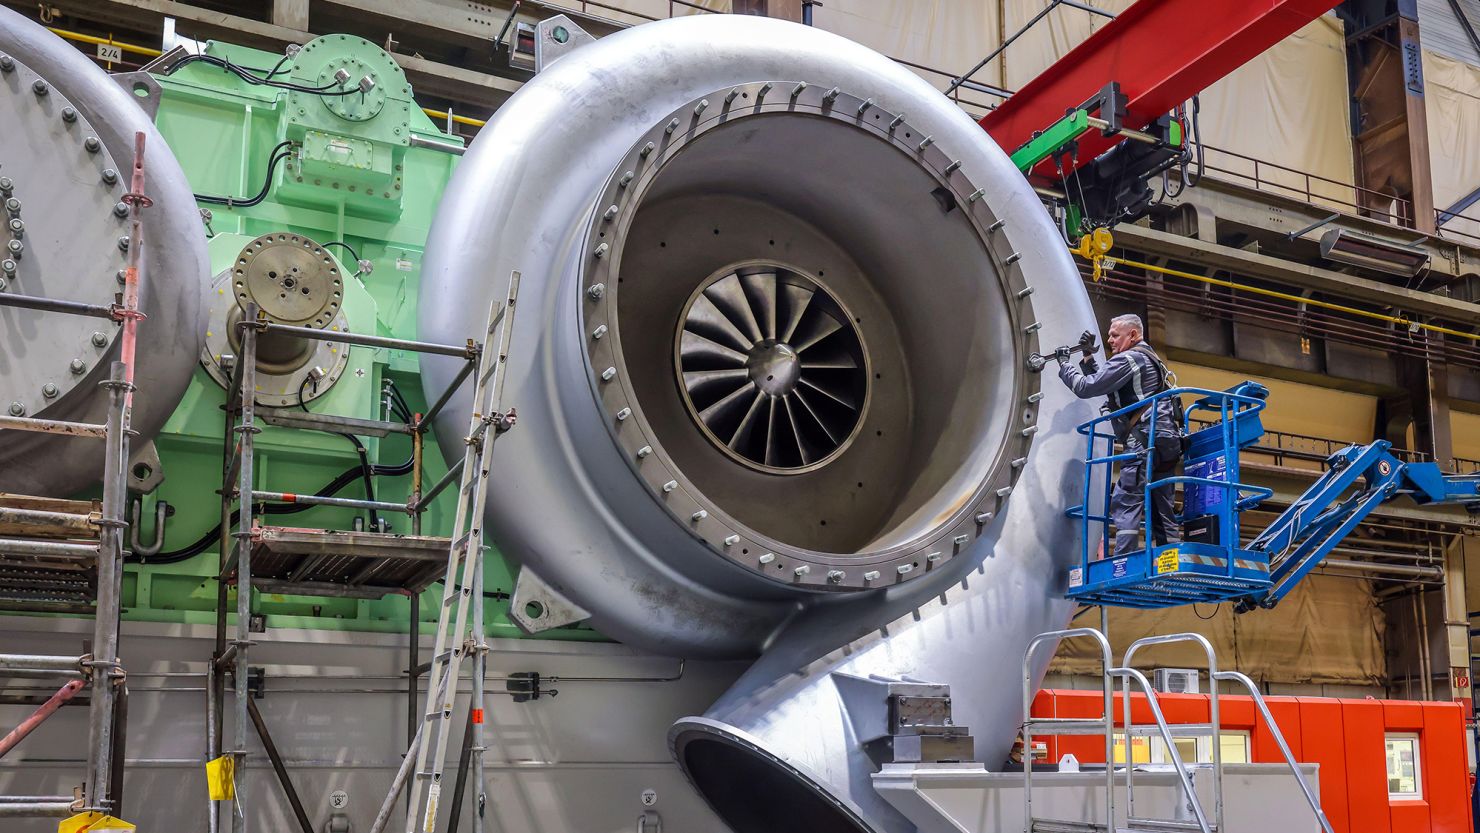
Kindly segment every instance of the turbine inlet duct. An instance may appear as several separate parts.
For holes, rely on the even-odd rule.
[[[761,657],[708,716],[679,722],[669,740],[690,779],[735,830],[905,830],[905,822],[866,786],[874,761],[855,741],[857,721],[889,696],[837,680],[906,677],[948,687],[984,761],[1004,758],[1022,710],[1015,672],[1029,638],[1065,622],[1064,569],[1078,535],[1059,509],[1084,486],[1073,427],[1091,408],[1025,368],[1040,336],[1064,340],[1093,325],[1088,299],[1061,239],[1021,175],[969,116],[903,67],[854,43],[808,27],[749,16],[704,15],[644,25],[568,51],[504,105],[462,159],[430,235],[420,309],[423,336],[459,339],[482,330],[480,314],[518,272],[521,296],[506,367],[504,404],[520,409],[520,429],[500,442],[487,519],[499,547],[522,561],[533,599],[555,600],[567,623],[573,609],[606,634],[643,649],[682,657]],[[455,452],[469,393],[462,391],[437,424],[445,452]],[[456,375],[458,363],[423,357],[424,385],[437,392]],[[774,817],[741,806],[777,797],[789,808]],[[523,611],[523,627],[539,630],[541,603]]]

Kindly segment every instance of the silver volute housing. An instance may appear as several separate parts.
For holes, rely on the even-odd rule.
[[[5,112],[6,138],[0,149],[0,167],[7,181],[0,246],[12,243],[0,268],[4,291],[107,306],[114,301],[130,247],[128,211],[120,199],[129,188],[136,131],[145,133],[146,192],[154,204],[145,209],[140,305],[147,318],[139,327],[132,426],[136,448],[154,436],[177,406],[189,382],[204,333],[200,316],[208,271],[204,229],[184,173],[141,103],[160,89],[145,78],[111,77],[83,54],[41,26],[8,9],[0,8],[0,55],[7,56],[9,69],[0,74],[0,111]],[[0,413],[101,424],[106,418],[107,395],[99,385],[118,356],[118,325],[107,320],[0,307]],[[0,492],[65,496],[86,487],[102,475],[103,457],[96,441],[0,429]]]
[[[669,737],[677,759],[717,812],[738,832],[791,829],[906,830],[905,822],[866,787],[870,762],[851,743],[838,676],[900,675],[952,685],[960,721],[971,726],[984,761],[1004,756],[1022,707],[1012,677],[1031,636],[1063,625],[1071,608],[1061,596],[1078,535],[1061,511],[1084,487],[1074,426],[1093,409],[1025,366],[1042,343],[1062,343],[1095,324],[1081,281],[1052,222],[1005,154],[954,104],[891,60],[823,31],[763,18],[704,15],[645,25],[572,50],[526,84],[480,133],[454,175],[430,234],[420,307],[422,337],[456,341],[481,331],[486,310],[521,275],[504,402],[521,416],[496,449],[487,521],[496,544],[584,612],[601,632],[640,648],[682,657],[762,657],[708,715],[679,722]],[[470,396],[464,390],[435,426],[446,456],[458,455]],[[457,362],[423,358],[424,384],[433,396],[455,376]],[[767,815],[766,806],[814,809],[820,815]]]

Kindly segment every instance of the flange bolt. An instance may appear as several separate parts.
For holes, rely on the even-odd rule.
[[[12,215],[17,215],[21,212],[22,204],[18,199],[12,197],[5,200],[5,208],[8,213]]]
[[[14,68],[14,61],[9,55],[0,55],[0,71],[7,73],[11,72]]]
[[[90,153],[97,153],[101,148],[101,141],[96,137],[89,136],[84,141],[84,148]]]
[[[85,363],[80,359],[73,359],[69,365],[69,370],[75,375],[81,375],[86,369]]]
[[[17,264],[15,260],[7,258],[0,262],[0,271],[4,272],[7,277],[14,277],[17,270]]]
[[[26,412],[25,406],[20,401],[13,401],[9,407],[9,413],[11,416],[18,417],[24,416]]]
[[[65,123],[74,123],[77,119],[77,113],[75,109],[69,106],[64,108],[62,112],[62,117]]]
[[[112,210],[115,216],[122,218],[127,216],[128,212],[128,206],[122,202],[117,202]]]
[[[105,183],[110,184],[116,183],[118,179],[118,173],[112,169],[105,169],[102,173],[102,178]]]
[[[12,180],[8,177],[0,177],[0,192],[8,196],[13,192],[14,184]]]
[[[45,81],[41,79],[38,79],[33,82],[32,87],[34,93],[38,96],[43,96],[47,95],[49,91],[49,87]]]
[[[53,383],[46,383],[42,389],[43,396],[48,399],[55,398],[59,393],[58,387]]]
[[[7,245],[7,249],[14,257],[20,257],[24,250],[24,243],[19,240],[11,239]]]
[[[91,343],[96,347],[101,348],[107,346],[108,339],[104,333],[95,331],[90,338]]]

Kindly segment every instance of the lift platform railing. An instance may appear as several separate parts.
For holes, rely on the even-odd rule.
[[[1140,457],[1146,473],[1143,494],[1142,532],[1147,549],[1154,543],[1152,497],[1156,488],[1193,485],[1232,494],[1235,510],[1247,509],[1272,496],[1273,490],[1239,482],[1239,419],[1263,410],[1266,404],[1263,397],[1235,392],[1243,386],[1230,392],[1191,387],[1172,388],[1082,424],[1076,430],[1087,438],[1086,471],[1082,504],[1067,509],[1066,516],[1082,520],[1080,568],[1087,574],[1091,556],[1091,523],[1100,523],[1100,550],[1110,556],[1110,498],[1114,464],[1131,462]],[[1186,408],[1176,438],[1189,436],[1192,416],[1203,411],[1218,416],[1212,427],[1219,432],[1225,468],[1223,478],[1175,475],[1154,479],[1156,448],[1158,415],[1171,406],[1171,400],[1188,396],[1200,397]],[[1124,438],[1114,427],[1119,420],[1137,418],[1144,413],[1144,421],[1137,419],[1128,433],[1141,431],[1145,433],[1144,450],[1115,453],[1114,446]],[[1237,511],[1220,517],[1220,541],[1238,541]],[[1096,466],[1105,466],[1098,514],[1088,511],[1095,501]],[[1225,568],[1232,574],[1234,560],[1230,558]],[[1102,441],[1109,453],[1099,453]]]

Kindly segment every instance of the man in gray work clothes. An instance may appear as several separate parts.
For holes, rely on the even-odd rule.
[[[1057,351],[1060,379],[1080,398],[1109,397],[1104,414],[1123,409],[1171,387],[1174,380],[1156,352],[1143,339],[1144,326],[1138,316],[1130,314],[1112,318],[1106,341],[1112,355],[1103,368],[1096,369],[1093,357],[1087,354],[1078,367],[1069,361],[1069,349]],[[1171,475],[1181,457],[1181,427],[1176,421],[1170,399],[1157,401],[1154,416],[1148,404],[1113,421],[1116,437],[1124,446],[1124,452],[1137,454],[1136,458],[1123,461],[1110,497],[1110,514],[1115,530],[1114,556],[1121,556],[1139,550],[1138,540],[1143,523],[1147,438],[1154,417],[1155,434],[1154,476],[1158,478]],[[1152,491],[1152,532],[1155,544],[1178,543],[1182,537],[1174,516],[1174,486],[1163,486]],[[1086,333],[1080,344],[1093,344],[1093,334]]]

